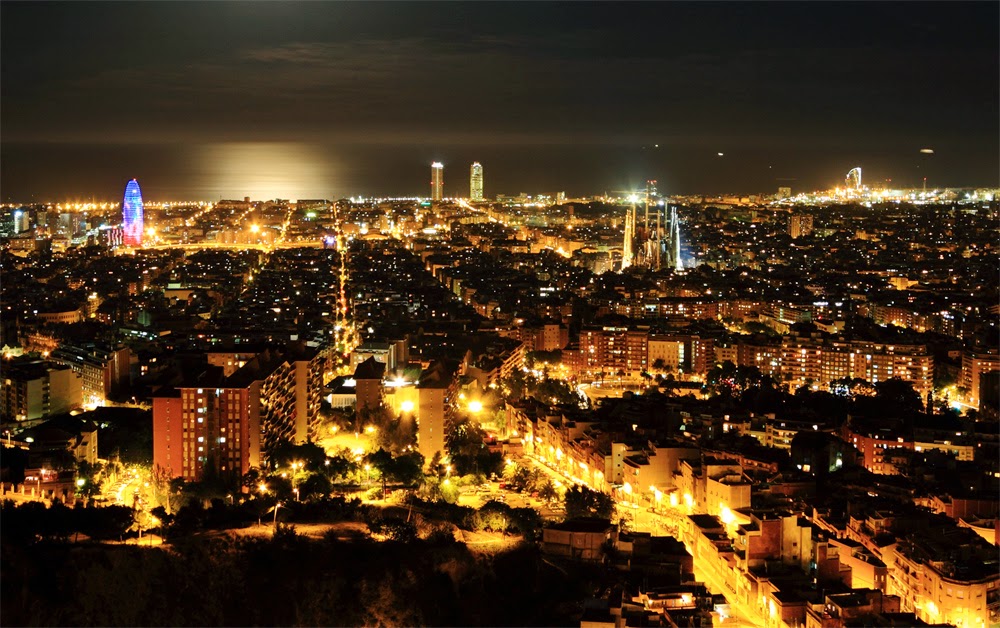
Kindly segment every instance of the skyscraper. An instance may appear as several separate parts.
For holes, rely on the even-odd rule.
[[[140,189],[136,179],[131,179],[125,189],[122,207],[124,236],[123,240],[124,246],[141,246],[144,228],[143,219],[143,204]]]
[[[481,201],[484,199],[483,192],[483,166],[478,162],[474,162],[471,167],[470,184],[470,199],[473,201]]]
[[[443,164],[439,162],[433,162],[432,167],[431,194],[431,201],[440,201],[443,197]]]

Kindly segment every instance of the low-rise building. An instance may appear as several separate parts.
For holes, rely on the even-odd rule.
[[[888,592],[899,596],[902,601],[902,610],[914,612],[920,619],[930,622],[945,622],[952,625],[976,627],[996,625],[1000,620],[1000,570],[996,548],[988,544],[971,529],[943,526],[914,533],[888,548],[885,559],[890,568]]]
[[[590,562],[599,562],[603,560],[605,543],[614,541],[617,537],[617,528],[607,520],[597,519],[573,519],[543,529],[542,548],[543,553],[555,556]]]
[[[54,362],[23,357],[4,361],[2,377],[0,375],[0,414],[8,421],[27,421],[65,413],[82,406],[83,400],[82,378],[68,366]]]

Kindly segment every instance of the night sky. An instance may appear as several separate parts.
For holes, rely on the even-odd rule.
[[[138,176],[146,197],[157,200],[225,197],[290,198],[428,194],[430,161],[445,162],[445,193],[467,196],[469,162],[484,163],[487,195],[565,191],[571,196],[629,189],[652,177],[672,193],[773,192],[781,184],[802,192],[840,184],[850,167],[862,165],[867,183],[918,186],[925,175],[929,186],[997,186],[1000,167],[1000,33],[1000,3],[559,3],[68,3],[2,3],[0,194],[4,200],[115,199],[129,178]]]

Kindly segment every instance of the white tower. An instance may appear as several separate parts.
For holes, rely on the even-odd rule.
[[[431,201],[440,201],[443,197],[443,164],[439,162],[434,162],[432,165],[431,196]]]

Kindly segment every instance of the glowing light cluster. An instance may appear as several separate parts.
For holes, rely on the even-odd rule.
[[[143,225],[143,204],[140,187],[136,179],[131,179],[125,189],[122,207],[124,236],[123,241],[126,246],[141,246],[144,232]]]

